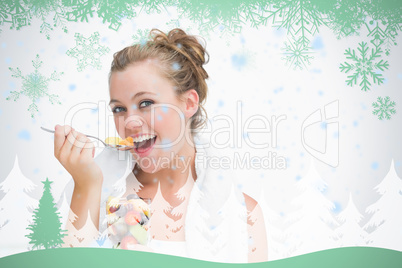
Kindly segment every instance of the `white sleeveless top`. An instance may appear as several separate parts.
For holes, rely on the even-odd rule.
[[[184,227],[185,235],[185,241],[167,241],[155,240],[151,241],[150,246],[155,252],[188,257],[201,260],[230,263],[246,263],[248,258],[247,211],[243,195],[233,173],[227,169],[217,169],[208,164],[211,158],[219,157],[219,151],[209,147],[209,142],[196,134],[194,138],[196,149],[195,164],[197,179],[190,193]],[[109,196],[122,196],[126,191],[126,178],[133,171],[134,161],[130,151],[122,152],[111,149],[104,149],[95,160],[101,168],[104,176],[104,180],[101,199],[100,232],[106,232],[106,202]],[[122,174],[115,174],[120,170]]]

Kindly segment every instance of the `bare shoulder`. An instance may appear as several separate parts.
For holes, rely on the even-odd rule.
[[[248,195],[244,193],[243,193],[245,200],[246,207],[248,212],[252,212],[254,209],[258,204],[258,202],[254,199]]]

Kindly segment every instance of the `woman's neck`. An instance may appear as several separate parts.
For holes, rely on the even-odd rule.
[[[196,179],[195,168],[195,158],[196,150],[194,146],[192,146],[186,142],[186,147],[181,149],[180,156],[175,154],[168,167],[160,168],[157,172],[153,173],[147,173],[140,169],[140,167],[136,164],[133,171],[138,181],[145,187],[154,185],[158,185],[158,181],[162,188],[166,189],[177,190],[185,184],[191,170],[192,178]]]

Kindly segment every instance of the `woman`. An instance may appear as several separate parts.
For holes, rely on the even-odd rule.
[[[209,167],[197,165],[196,158],[215,155],[212,149],[205,149],[197,132],[203,125],[206,119],[202,112],[207,93],[207,73],[204,69],[206,51],[194,36],[188,35],[180,29],[173,29],[167,35],[158,30],[151,31],[152,39],[145,44],[130,46],[116,53],[112,64],[109,83],[110,89],[110,106],[113,113],[116,128],[121,138],[133,137],[135,147],[131,152],[136,164],[127,181],[127,191],[124,196],[134,193],[143,198],[152,198],[151,207],[159,207],[164,204],[163,213],[152,213],[152,238],[150,247],[159,247],[155,252],[165,252],[159,248],[181,248],[184,255],[195,258],[228,262],[267,261],[265,226],[261,210],[255,200],[245,194],[235,194],[237,188],[235,182],[230,176],[222,175],[221,170],[214,170]],[[88,138],[67,126],[56,126],[55,139],[55,156],[72,176],[75,184],[70,208],[78,217],[73,226],[78,229],[84,226],[88,215],[97,228],[99,228],[100,197],[102,189],[103,177],[102,171],[93,159],[93,145]],[[241,228],[247,228],[248,236],[241,237]],[[248,216],[241,218],[243,206]]]

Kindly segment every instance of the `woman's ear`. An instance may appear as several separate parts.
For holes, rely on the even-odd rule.
[[[195,89],[190,89],[183,93],[182,98],[183,96],[184,104],[184,113],[187,118],[191,118],[197,111],[199,107],[198,102],[199,104],[199,98],[198,94]]]

